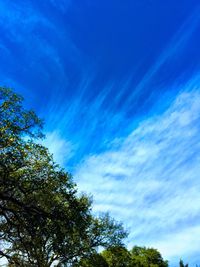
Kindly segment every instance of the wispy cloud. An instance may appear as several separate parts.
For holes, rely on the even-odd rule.
[[[66,69],[67,60],[69,60],[72,66],[75,57],[76,58],[80,54],[69,37],[68,30],[66,25],[60,27],[58,32],[58,22],[56,17],[51,18],[46,15],[44,10],[39,8],[30,1],[20,4],[6,0],[0,3],[0,16],[1,36],[2,34],[0,52],[3,48],[1,55],[2,60],[6,60],[7,64],[5,68],[1,70],[0,80],[4,80],[6,76],[13,77],[13,66],[17,66],[15,70],[18,77],[14,77],[18,80],[22,80],[21,85],[22,91],[27,85],[31,86],[31,82],[35,84],[35,90],[48,90],[50,100],[55,100],[57,95],[55,92],[63,91],[68,86],[69,78]],[[63,7],[62,1],[60,1],[59,8]],[[64,50],[63,45],[68,48]],[[51,83],[51,87],[49,87],[49,83]],[[9,75],[4,74],[8,72]]]
[[[62,0],[58,1],[54,0],[50,0],[50,1],[54,7],[55,7],[62,12],[65,13],[71,3],[71,0]]]
[[[47,147],[48,147],[49,151],[53,154],[54,161],[59,164],[63,167],[68,160],[73,156],[74,152],[74,148],[73,144],[68,141],[67,142],[65,137],[64,139],[63,136],[57,131],[53,131],[55,132],[47,133],[46,132],[46,137],[42,142],[43,145]]]
[[[193,251],[197,250],[198,240],[198,236],[192,233],[199,230],[200,198],[199,192],[200,188],[199,178],[200,170],[200,139],[199,135],[200,125],[200,102],[199,79],[195,78],[186,85],[167,110],[162,114],[145,120],[125,138],[121,138],[114,140],[107,151],[101,153],[88,156],[77,168],[75,176],[81,189],[94,195],[94,211],[99,212],[109,210],[114,217],[125,222],[125,225],[131,229],[129,241],[130,245],[136,244],[143,245],[156,245],[169,259],[173,257],[177,247],[178,257],[185,257]]]
[[[49,132],[53,129],[59,129],[64,133],[67,140],[71,140],[76,145],[75,162],[78,162],[81,158],[89,153],[95,153],[95,151],[101,151],[108,143],[112,139],[129,133],[133,122],[137,124],[138,120],[137,115],[145,110],[146,115],[155,103],[161,98],[160,91],[168,92],[173,96],[180,90],[179,86],[167,88],[162,85],[155,87],[159,71],[164,69],[164,72],[172,72],[171,68],[180,53],[182,53],[189,42],[191,37],[196,30],[200,22],[197,9],[186,20],[180,28],[174,35],[165,48],[152,65],[141,80],[136,87],[131,84],[132,77],[119,81],[119,80],[108,82],[104,87],[97,89],[93,88],[96,77],[95,68],[91,72],[87,70],[83,72],[80,80],[74,89],[75,93],[69,98],[63,99],[62,92],[52,99],[48,106],[47,127]],[[164,107],[169,100],[165,98],[162,104]],[[137,104],[140,98],[141,105]],[[170,62],[170,67],[165,65]],[[93,96],[93,92],[96,92]]]
[[[27,2],[26,4],[19,5],[13,2],[12,4],[10,1],[5,1],[0,3],[0,11],[1,23],[0,21],[1,26],[7,30],[7,37],[11,39],[14,42],[24,42],[24,33],[26,33],[26,37],[31,37],[30,34],[39,24],[40,26],[41,27],[47,27],[52,28],[54,27],[52,23],[38,12],[34,9],[34,12],[31,4]]]

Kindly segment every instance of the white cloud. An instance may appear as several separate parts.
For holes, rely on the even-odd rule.
[[[48,147],[49,151],[53,154],[53,157],[55,162],[60,164],[60,166],[64,167],[67,162],[72,156],[74,152],[74,148],[73,144],[68,141],[65,140],[58,131],[56,131],[52,132],[46,133],[46,137],[42,142],[43,145],[47,147]]]
[[[200,91],[198,87],[199,81],[196,79],[186,85],[182,92],[176,98],[167,111],[158,116],[152,117],[144,121],[125,138],[120,138],[115,140],[108,150],[100,154],[94,154],[87,157],[82,162],[77,168],[75,173],[75,177],[81,190],[94,194],[94,211],[98,212],[105,211],[109,211],[117,220],[122,220],[131,231],[129,242],[130,247],[135,244],[142,245],[154,245],[166,256],[171,260],[175,255],[177,261],[186,254],[188,255],[197,250],[199,246],[199,237],[200,197],[200,184],[199,180],[200,170],[200,138],[199,134],[200,126]]]
[[[191,267],[191,264],[195,264],[199,263],[194,261],[200,259],[194,256],[196,255],[194,254],[199,255],[200,239],[196,237],[199,236],[200,231],[200,227],[199,225],[197,226],[189,227],[186,229],[177,233],[173,234],[173,243],[172,241],[172,237],[171,235],[167,236],[166,237],[165,239],[154,243],[153,246],[158,247],[164,252],[163,255],[166,258],[173,258],[177,261],[177,255],[181,255],[181,257],[184,261],[185,262],[189,262]]]

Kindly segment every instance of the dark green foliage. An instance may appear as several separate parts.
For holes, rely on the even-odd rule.
[[[98,267],[109,267],[108,263],[107,262],[101,254],[95,253],[87,257],[81,259],[80,262],[73,266],[76,267],[95,267],[93,266]]]

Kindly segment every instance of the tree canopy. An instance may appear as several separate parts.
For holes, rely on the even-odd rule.
[[[131,267],[132,265],[132,261],[130,253],[124,246],[114,246],[112,247],[107,249],[102,252],[102,255],[107,262],[109,267]]]
[[[126,247],[122,246],[113,246],[106,249],[100,253],[98,254],[96,253],[86,258],[81,259],[77,265],[74,266],[81,267],[93,267],[91,266],[100,267],[98,266],[105,267],[160,267],[168,267],[168,262],[163,259],[160,253],[156,249],[136,246],[134,247],[129,251]]]
[[[159,251],[153,248],[140,247],[136,246],[135,247],[134,246],[130,252],[134,266],[139,267],[166,267],[168,266],[168,262],[164,260],[163,259]]]
[[[6,258],[11,266],[30,266],[47,267],[53,264],[57,266],[68,266],[73,263],[79,261],[81,257],[94,253],[99,246],[107,247],[115,245],[121,245],[123,240],[127,235],[121,224],[116,222],[106,214],[96,217],[92,215],[91,204],[91,200],[85,195],[78,194],[76,186],[72,179],[71,175],[56,165],[47,148],[40,145],[36,139],[43,137],[42,131],[42,122],[33,111],[25,110],[22,104],[23,99],[8,88],[0,88],[0,183],[0,256]]]

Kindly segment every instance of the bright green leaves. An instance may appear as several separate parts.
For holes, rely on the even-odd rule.
[[[163,259],[159,251],[155,249],[151,248],[141,247],[135,246],[131,251],[131,256],[135,267],[166,267],[168,266],[168,262],[163,260]]]

